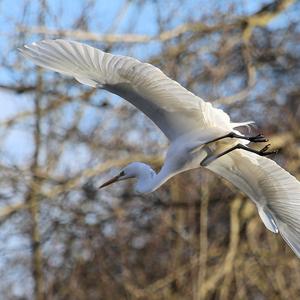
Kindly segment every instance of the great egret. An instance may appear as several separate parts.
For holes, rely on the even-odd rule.
[[[148,193],[154,191],[171,177],[183,171],[203,166],[227,179],[251,198],[257,206],[258,212],[265,226],[272,232],[281,234],[284,239],[300,259],[300,184],[297,179],[283,169],[273,161],[263,156],[270,154],[267,146],[259,151],[247,147],[248,142],[263,142],[267,140],[261,135],[250,137],[244,136],[234,128],[245,126],[252,122],[233,123],[225,112],[216,108],[188,91],[176,82],[170,79],[162,72],[158,68],[130,57],[113,55],[81,43],[63,40],[46,40],[25,46],[20,51],[38,65],[67,75],[74,76],[79,82],[94,87],[99,87],[122,97],[134,105],[150,118],[163,132],[171,142],[163,166],[158,174],[149,166],[140,162],[133,162],[122,169],[119,174],[101,186],[106,186],[114,182],[130,178],[136,178],[135,190],[140,193]]]

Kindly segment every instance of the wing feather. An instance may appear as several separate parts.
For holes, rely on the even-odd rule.
[[[231,130],[234,126],[227,114],[221,110],[214,107],[188,91],[179,84],[169,78],[161,71],[157,68],[149,64],[140,62],[133,58],[122,56],[113,55],[81,43],[63,40],[46,40],[26,46],[20,50],[23,54],[39,65],[55,71],[75,77],[80,82],[94,87],[98,86],[116,94],[124,98],[146,114],[165,134],[170,140],[174,140],[179,136],[188,132],[211,127],[219,127]]]
[[[300,183],[296,178],[286,171],[273,161],[265,157],[261,157],[251,153],[240,150],[236,150],[211,163],[207,168],[225,178],[249,196],[255,203],[258,209],[259,214],[266,227],[275,233],[279,232],[298,257],[300,258]]]

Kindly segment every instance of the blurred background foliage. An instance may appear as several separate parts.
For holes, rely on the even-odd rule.
[[[1,0],[0,5],[0,58],[1,62],[0,85],[1,104],[0,117],[0,299],[278,299],[300,299],[300,262],[279,237],[266,230],[259,218],[253,204],[234,187],[204,169],[180,174],[151,195],[139,196],[132,194],[132,182],[124,182],[98,192],[100,183],[130,161],[145,161],[159,170],[167,144],[166,138],[149,120],[128,103],[106,92],[85,87],[68,78],[38,68],[20,56],[16,49],[24,44],[47,38],[65,38],[84,42],[115,54],[130,55],[158,66],[167,74],[198,95],[229,113],[234,121],[254,120],[258,127],[252,131],[265,133],[279,152],[274,159],[300,179],[299,119],[300,115],[300,1],[284,0],[270,1],[256,0],[197,1],[187,0],[162,1],[130,0],[105,1]]]

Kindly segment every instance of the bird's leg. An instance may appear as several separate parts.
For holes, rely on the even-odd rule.
[[[266,142],[269,140],[265,138],[264,135],[260,134],[259,134],[255,136],[245,136],[237,134],[235,132],[231,132],[225,135],[212,140],[206,143],[206,144],[218,141],[225,138],[235,138],[248,140],[248,141],[256,143],[259,142]]]
[[[202,166],[206,166],[215,160],[227,154],[236,149],[240,149],[251,152],[257,154],[261,156],[265,156],[278,153],[276,152],[278,151],[266,151],[269,149],[270,145],[270,144],[267,145],[260,150],[258,150],[252,149],[242,144],[238,144],[216,155],[208,156],[205,159],[204,158],[200,164]]]
[[[199,141],[194,142],[194,143],[189,145],[187,150],[190,152],[193,152],[198,150],[204,146],[223,139],[227,138],[231,138],[244,139],[254,143],[263,142],[267,142],[268,140],[261,134],[259,134],[255,136],[246,136],[240,135],[234,132],[231,132],[227,134],[204,143],[201,141],[200,145],[199,142]]]

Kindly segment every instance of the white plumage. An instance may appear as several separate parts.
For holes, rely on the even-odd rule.
[[[273,232],[279,232],[296,254],[300,258],[300,184],[298,180],[273,161],[263,156],[269,153],[266,147],[260,151],[255,151],[247,147],[244,140],[259,142],[266,141],[262,136],[254,137],[245,137],[233,128],[243,126],[252,122],[232,123],[228,115],[190,92],[168,77],[156,67],[129,57],[113,55],[81,43],[62,40],[48,40],[23,47],[20,51],[38,65],[45,67],[54,71],[75,77],[79,82],[94,87],[99,87],[122,97],[134,105],[148,116],[164,133],[170,141],[170,145],[163,167],[157,175],[148,165],[138,162],[130,164],[121,170],[119,174],[101,186],[101,188],[113,182],[130,178],[137,178],[135,190],[141,193],[152,192],[160,186],[171,177],[183,171],[204,166],[228,180],[250,197],[257,206],[260,217],[267,228]]]
[[[231,129],[231,125],[229,116],[221,110],[215,108],[209,103],[196,96],[168,77],[161,71],[152,65],[146,63],[142,63],[133,58],[124,56],[113,55],[87,45],[76,42],[71,42],[63,40],[48,40],[26,46],[20,50],[37,64],[57,72],[75,77],[80,82],[90,86],[103,88],[124,98],[145,113],[164,133],[171,140],[198,127],[204,128],[220,126],[220,122],[229,129]],[[233,124],[234,127],[240,124]]]

